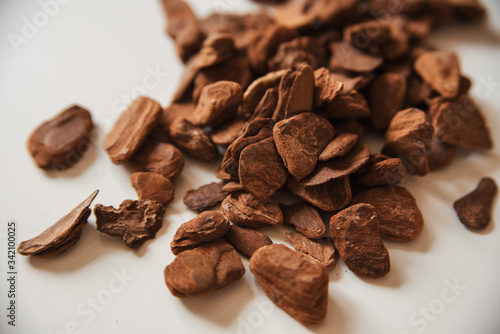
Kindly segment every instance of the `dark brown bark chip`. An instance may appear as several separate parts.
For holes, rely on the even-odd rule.
[[[111,130],[104,139],[103,145],[111,160],[115,164],[122,164],[131,157],[145,141],[155,125],[162,111],[162,109],[159,103],[147,97],[139,97],[122,113]]]
[[[287,205],[288,206],[282,205],[281,207],[284,217],[284,223],[294,226],[296,230],[311,239],[316,239],[325,237],[326,231],[325,225],[319,213],[314,207],[307,203],[297,203],[299,204]]]
[[[302,36],[304,37],[299,37],[287,42],[281,43],[274,57],[268,61],[270,71],[271,70],[278,70],[283,69],[300,70],[304,65],[308,65],[315,69],[321,66],[325,63],[326,55],[326,51],[321,42],[318,38]]]
[[[157,173],[147,172],[135,172],[130,177],[132,187],[136,190],[139,200],[148,200],[157,202],[165,206],[174,200],[174,187],[169,179]]]
[[[159,142],[148,141],[137,151],[131,159],[131,162],[136,171],[147,172],[153,172],[162,175],[172,181],[180,175],[184,167],[184,159],[182,154],[176,147],[171,144]]]
[[[407,140],[402,140],[400,141],[393,141],[385,144],[382,150],[382,154],[392,157],[400,159],[407,170],[409,175],[426,176],[429,172],[429,167],[426,146],[423,142]]]
[[[343,42],[335,42],[330,45],[330,49],[332,53],[332,56],[330,60],[329,67],[331,71],[342,70],[360,73],[372,72],[383,63],[383,58],[367,54],[347,43]]]
[[[205,211],[193,219],[181,225],[176,232],[170,245],[172,253],[176,255],[186,250],[195,248],[201,244],[212,241],[225,235],[228,231],[230,227],[230,223],[224,216],[222,213],[214,211]]]
[[[34,130],[28,141],[28,148],[36,163],[41,169],[53,169],[62,170],[71,167],[81,159],[88,147],[92,130],[94,126],[90,114],[87,110],[75,105],[66,109],[53,118],[43,123]]]
[[[276,149],[273,138],[268,138],[259,142],[246,146],[241,153],[239,163],[239,176],[240,182],[244,189],[253,194],[259,201],[265,201],[269,198],[287,182],[288,172],[282,160]]]
[[[242,185],[239,182],[231,181],[224,185],[222,189],[227,192],[230,193],[232,193],[242,191],[244,190]]]
[[[324,265],[306,255],[291,249],[284,245],[270,245],[259,248],[250,259],[250,269],[266,294],[275,304],[304,325],[314,325],[320,323],[326,317],[328,297],[328,273]]]
[[[396,241],[405,242],[416,239],[420,234],[423,228],[424,222],[423,216],[417,204],[415,199],[405,188],[384,186],[372,188],[355,196],[352,202],[353,204],[362,203],[372,204],[375,208],[379,219],[379,231],[381,236],[388,239]]]
[[[223,200],[221,207],[223,214],[232,222],[242,227],[250,227],[254,228],[281,225],[283,222],[283,215],[277,202],[272,198],[265,202],[260,202],[250,193],[241,192],[239,193],[232,193]]]
[[[361,94],[355,90],[353,90],[348,93],[339,95],[330,103],[326,104],[325,112],[325,116],[330,119],[349,119],[347,118],[364,119],[371,117],[371,112],[368,106],[368,103],[362,94]]]
[[[359,170],[356,175],[356,182],[361,185],[370,187],[377,186],[398,184],[407,177],[408,171],[402,162],[400,158],[390,158],[378,153],[376,155],[384,157],[380,159],[375,159],[372,155],[366,165]]]
[[[480,230],[485,228],[491,220],[491,213],[494,199],[497,192],[497,186],[495,182],[492,178],[483,178],[480,182],[475,190],[454,202],[454,208],[461,222],[468,228],[474,230]]]
[[[343,35],[343,40],[348,43],[359,49],[363,49],[370,50],[381,45],[389,39],[390,35],[390,29],[388,24],[381,20],[371,20],[347,26],[344,30]]]
[[[188,4],[184,1],[180,0],[162,0],[162,2],[168,22],[167,32],[174,40],[179,56],[184,63],[195,53],[199,50],[205,36],[202,31],[200,23]]]
[[[343,71],[331,71],[331,75],[334,79],[343,83],[344,85],[342,92],[339,94],[347,94],[354,90],[361,90],[367,86],[373,81],[374,77],[374,73],[365,73],[354,75],[350,73]]]
[[[319,157],[319,160],[324,162],[332,159],[344,156],[351,151],[351,150],[356,144],[358,140],[358,135],[350,133],[341,133],[334,138],[325,148],[321,153]]]
[[[285,119],[303,112],[307,112],[312,110],[315,87],[315,78],[313,69],[309,66],[305,65],[297,73],[290,91],[290,95],[286,104],[285,113]]]
[[[241,130],[245,125],[247,121],[244,117],[237,116],[230,121],[215,128],[210,134],[210,136],[214,144],[226,146],[230,144],[236,140]]]
[[[357,275],[366,277],[375,278],[383,277],[390,272],[390,264],[389,253],[380,238],[379,231],[379,224],[376,212],[376,208],[369,204],[356,204],[338,213],[331,218],[330,223],[330,231],[336,248],[340,256],[349,269]]]
[[[256,250],[264,246],[273,244],[272,240],[264,234],[258,231],[252,229],[246,228],[242,228],[232,224],[229,230],[226,235],[226,237],[236,250],[247,257],[250,258]]]
[[[178,118],[169,126],[169,133],[173,141],[183,150],[193,157],[201,161],[207,162],[212,161],[218,156],[218,152],[216,147],[209,137],[201,127],[195,125],[186,119],[182,118]]]
[[[164,273],[165,282],[172,295],[180,298],[195,297],[209,294],[219,290],[239,280],[244,275],[245,270],[238,254],[229,244],[221,242],[216,242],[202,245],[192,250],[185,251],[178,255],[172,263],[165,268]]]
[[[315,85],[314,98],[315,106],[317,107],[321,106],[326,103],[331,103],[334,99],[343,89],[344,85],[341,81],[337,80],[331,72],[327,68],[322,67],[314,71],[315,79]]]
[[[218,81],[218,82],[205,86],[202,91],[194,113],[193,122],[196,125],[213,127],[221,124],[232,118],[236,113],[238,108],[242,101],[243,95],[241,87],[238,83],[229,81]]]
[[[486,124],[484,117],[478,107],[470,97],[463,95],[452,101],[443,101],[437,100],[431,104],[432,123],[435,129],[436,136],[444,142],[450,144],[465,148],[482,150],[493,148],[493,143],[490,131]]]
[[[379,76],[373,81],[370,94],[371,98],[371,107],[373,115],[372,122],[377,129],[386,129],[392,118],[397,112],[403,108],[405,102],[406,92],[406,79],[403,75],[395,73],[386,73]]]
[[[460,83],[460,67],[456,53],[445,51],[430,51],[422,54],[415,60],[414,66],[415,70],[425,82],[426,82],[444,98],[452,98],[456,97],[459,91]]]
[[[312,240],[308,238],[301,234],[292,232],[288,232],[286,235],[287,240],[291,243],[295,250],[305,254],[320,262],[322,264],[328,269],[332,268],[336,264],[336,260],[335,256],[336,254],[334,246],[331,239],[327,238]]]
[[[251,117],[251,120],[259,118],[272,118],[273,115],[278,103],[279,98],[279,94],[276,88],[269,88],[264,95],[260,101]]]
[[[364,144],[358,144],[348,153],[342,157],[332,159],[328,161],[319,163],[314,171],[307,177],[301,180],[300,182],[304,187],[316,186],[327,182],[333,180],[345,177],[357,171],[368,162],[370,155],[370,151],[368,145]]]
[[[213,182],[202,186],[196,189],[189,190],[185,195],[183,199],[183,203],[192,210],[199,212],[201,212],[211,208],[226,198],[229,193],[223,189],[223,183],[219,183]]]
[[[194,80],[193,99],[196,103],[198,101],[203,88],[219,81],[228,81],[237,82],[244,91],[252,83],[253,75],[251,72],[249,63],[247,58],[243,56],[238,56],[230,59],[219,64],[202,69],[199,71]]]
[[[39,235],[33,238],[20,243],[17,250],[20,255],[31,255],[41,257],[47,257],[61,254],[75,244],[79,240],[82,229],[86,223],[91,211],[89,208],[90,204],[97,195],[99,191],[95,190],[91,195],[71,211]]]
[[[348,176],[333,180],[314,186],[304,187],[301,183],[292,177],[289,178],[287,184],[288,188],[294,193],[311,204],[325,211],[337,211],[346,207],[352,199],[352,195]]]
[[[105,206],[98,204],[94,208],[97,230],[114,237],[121,237],[127,246],[134,249],[139,248],[146,240],[153,239],[162,225],[163,217],[165,213],[165,207],[159,203],[147,200],[141,201],[125,200],[120,205],[117,210],[111,206]]]
[[[250,118],[263,97],[268,89],[273,88],[278,88],[283,77],[283,76],[289,72],[289,70],[279,70],[281,71],[271,72],[257,79],[248,87],[244,93],[242,106],[241,107],[241,114],[249,118]]]
[[[273,135],[277,149],[287,168],[292,176],[298,179],[306,178],[314,169],[320,154],[334,136],[334,128],[326,119],[313,113],[303,113],[296,116],[280,121],[274,126]]]

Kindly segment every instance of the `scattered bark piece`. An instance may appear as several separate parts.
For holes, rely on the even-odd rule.
[[[184,167],[184,159],[182,154],[176,147],[171,144],[159,142],[148,141],[137,151],[131,159],[131,162],[136,171],[141,172],[153,172],[162,175],[172,181],[180,175]]]
[[[165,206],[174,200],[174,187],[169,179],[157,173],[147,172],[135,172],[130,177],[132,187],[137,191],[139,201],[148,200],[157,202]]]
[[[238,108],[242,101],[243,93],[241,87],[238,83],[229,81],[218,81],[218,82],[205,86],[202,91],[197,105],[195,110],[193,124],[201,126],[208,126],[213,127],[224,123],[232,118],[236,113]]]
[[[414,66],[415,70],[425,82],[426,82],[444,98],[452,98],[456,97],[459,91],[460,83],[460,67],[456,53],[445,51],[430,51],[422,54],[415,60]]]
[[[277,202],[272,198],[265,202],[260,202],[250,193],[241,192],[239,193],[232,193],[223,200],[221,207],[223,214],[232,222],[242,227],[249,227],[254,228],[279,225],[283,224],[283,215]]]
[[[182,118],[178,118],[169,126],[169,133],[172,139],[179,147],[198,160],[206,162],[212,161],[217,157],[218,153],[216,146],[213,143],[210,138],[203,129],[195,125],[186,119]]]
[[[320,262],[322,264],[328,269],[332,268],[336,264],[336,260],[335,256],[336,254],[334,246],[331,240],[326,238],[314,240],[308,238],[301,234],[292,232],[288,232],[286,235],[287,240],[291,243],[295,250],[305,254]]]
[[[341,133],[332,140],[325,148],[321,153],[318,159],[323,162],[330,160],[334,158],[342,157],[349,153],[356,144],[358,140],[358,135],[350,133]]]
[[[196,189],[189,190],[185,195],[183,199],[183,203],[192,210],[199,212],[202,212],[213,207],[217,204],[221,202],[229,193],[223,189],[222,183],[213,182],[202,186]]]
[[[480,230],[485,228],[491,220],[491,213],[494,199],[497,192],[497,186],[494,180],[490,177],[481,179],[481,180],[475,190],[454,202],[454,208],[461,222],[468,228],[474,230]]]
[[[326,233],[325,225],[319,213],[314,207],[307,203],[300,203],[281,207],[284,217],[284,223],[294,226],[296,230],[308,238],[313,239],[323,238]]]
[[[226,237],[236,250],[247,257],[250,258],[256,250],[264,246],[273,244],[272,240],[264,234],[258,231],[252,229],[246,228],[242,228],[232,224],[229,230],[226,235]]]

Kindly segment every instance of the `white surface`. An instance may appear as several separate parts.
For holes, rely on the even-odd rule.
[[[424,214],[426,224],[422,235],[414,242],[407,244],[387,242],[391,257],[392,270],[388,276],[379,280],[359,279],[340,262],[330,272],[328,317],[321,326],[305,328],[269,302],[249,271],[240,282],[211,296],[185,300],[176,299],[168,291],[163,280],[163,268],[173,260],[169,245],[177,226],[195,216],[181,203],[185,191],[215,179],[216,164],[202,164],[188,158],[184,172],[175,182],[177,198],[168,208],[163,227],[154,239],[135,252],[129,249],[119,240],[97,232],[92,215],[79,243],[64,255],[53,259],[34,259],[18,256],[18,304],[17,325],[14,329],[6,324],[6,225],[9,220],[17,221],[19,241],[33,237],[57,220],[97,188],[101,190],[94,203],[117,206],[122,200],[136,196],[129,183],[129,169],[111,164],[101,145],[102,135],[75,168],[63,173],[45,173],[36,167],[25,147],[30,132],[39,124],[75,102],[90,109],[101,134],[106,131],[126,104],[123,95],[139,88],[150,70],[157,68],[168,74],[159,77],[157,86],[147,89],[147,94],[165,105],[170,101],[183,69],[175,53],[172,42],[164,33],[165,23],[159,1],[68,1],[48,23],[14,53],[7,37],[10,32],[20,34],[24,17],[30,18],[42,9],[37,1],[0,0],[0,144],[2,160],[0,167],[0,264],[0,333],[124,333],[283,333],[392,334],[415,333],[494,334],[499,332],[500,290],[500,212],[496,203],[493,222],[486,231],[479,233],[468,232],[459,222],[452,208],[453,201],[473,189],[482,175],[492,175],[499,183],[500,105],[499,86],[480,88],[482,80],[500,81],[500,4],[495,0],[483,1],[489,6],[490,16],[488,23],[441,30],[432,39],[440,48],[458,51],[461,58],[463,72],[474,80],[473,91],[489,122],[498,148],[486,153],[462,152],[451,167],[423,178],[413,177],[404,184],[415,196]],[[212,11],[212,1],[191,1],[199,15]],[[250,5],[240,0],[221,1],[240,13]],[[448,281],[455,281],[467,287],[457,295],[446,291]],[[427,307],[446,307],[427,320],[418,313]],[[123,270],[134,279],[120,285],[113,274]],[[277,241],[283,240],[284,229],[266,230]],[[89,302],[96,297],[98,310],[93,318]]]

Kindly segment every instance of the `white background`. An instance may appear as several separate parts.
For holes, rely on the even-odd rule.
[[[126,105],[126,96],[141,86],[151,70],[163,72],[146,94],[167,105],[173,95],[183,69],[176,55],[172,41],[165,34],[165,21],[159,1],[91,1],[73,0],[59,7],[59,11],[15,52],[8,39],[9,33],[21,34],[24,17],[31,21],[41,9],[38,1],[0,0],[0,220],[1,224],[0,267],[0,333],[247,333],[288,333],[391,334],[414,333],[495,334],[500,329],[500,211],[495,207],[493,223],[484,232],[474,233],[465,229],[458,221],[452,208],[453,201],[473,189],[482,176],[489,175],[499,181],[500,107],[500,3],[495,0],[485,1],[491,16],[486,23],[442,29],[431,40],[442,49],[458,51],[463,72],[474,80],[473,91],[489,122],[497,147],[489,152],[461,152],[452,166],[423,178],[413,177],[404,184],[415,196],[424,214],[426,226],[417,241],[406,244],[385,242],[390,252],[392,269],[389,275],[379,280],[359,279],[340,262],[331,271],[328,314],[323,325],[306,328],[269,303],[250,272],[234,285],[210,296],[180,301],[170,294],[163,281],[163,268],[174,259],[168,246],[177,227],[194,216],[181,202],[185,192],[215,179],[216,164],[203,164],[187,158],[185,170],[175,182],[177,199],[168,207],[163,226],[156,238],[133,252],[119,240],[97,232],[92,215],[79,243],[64,255],[53,259],[18,258],[17,327],[7,326],[6,243],[7,221],[17,222],[19,241],[34,237],[70,210],[97,188],[101,190],[94,203],[118,206],[121,200],[137,198],[129,183],[130,168],[111,164],[101,145],[102,136]],[[26,139],[37,125],[75,102],[91,110],[100,137],[76,167],[63,173],[44,172],[36,167],[26,149]],[[443,305],[439,301],[449,282],[455,281],[466,288],[436,316],[425,320],[420,314],[426,307]],[[214,9],[212,1],[190,1],[198,15],[205,15]],[[238,0],[220,1],[235,12],[243,12],[254,5]],[[93,297],[105,303],[93,318],[88,303]],[[283,240],[286,228],[265,230],[277,241]],[[134,278],[121,285],[113,277],[121,271]],[[496,82],[496,87],[483,84],[489,80]],[[418,326],[409,322],[412,314]]]

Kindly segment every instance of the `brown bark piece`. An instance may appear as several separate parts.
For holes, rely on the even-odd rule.
[[[273,115],[278,103],[279,99],[279,94],[276,88],[269,88],[264,95],[255,109],[254,113],[252,114],[251,119],[252,120],[259,118],[272,118]]]
[[[247,57],[239,56],[230,59],[219,64],[209,67],[200,70],[194,79],[193,98],[194,101],[198,101],[203,88],[219,81],[230,81],[238,83],[244,91],[251,84],[253,77]]]
[[[214,211],[205,211],[193,219],[181,225],[176,232],[170,245],[172,253],[176,255],[186,250],[195,248],[201,244],[212,241],[225,235],[228,231],[230,227],[229,221],[224,217],[222,213]]]
[[[303,113],[281,121],[274,126],[273,135],[278,152],[282,158],[285,165],[294,178],[300,179],[304,178],[310,174],[314,169],[320,154],[334,136],[334,128],[326,119],[313,113]]]
[[[202,245],[192,250],[185,251],[178,255],[172,263],[165,268],[164,273],[165,282],[172,295],[180,298],[195,297],[209,294],[219,290],[237,281],[244,275],[245,271],[240,258],[234,249],[229,244],[221,242],[215,242]]]
[[[371,83],[374,78],[374,73],[366,73],[360,74],[353,76],[353,74],[342,71],[331,71],[331,75],[334,79],[343,83],[344,85],[342,92],[339,94],[347,94],[354,90],[360,90],[364,88]]]
[[[71,167],[79,161],[87,149],[89,144],[91,132],[94,126],[89,112],[85,109],[75,105],[66,109],[51,119],[43,123],[34,130],[28,141],[28,148],[36,163],[41,169],[53,169],[62,170]]]
[[[147,172],[135,172],[130,177],[132,187],[136,190],[139,200],[148,200],[157,202],[165,206],[174,200],[174,187],[169,179],[157,173]]]
[[[319,163],[315,170],[307,177],[301,180],[300,182],[304,187],[316,186],[327,182],[333,180],[345,177],[357,171],[368,162],[370,155],[370,151],[368,145],[364,144],[357,144],[352,150],[343,157],[332,159],[326,162]]]
[[[313,26],[315,22],[320,22],[330,24],[339,25],[344,23],[351,19],[355,16],[358,3],[357,0],[338,0],[334,1],[326,0],[297,0],[293,1],[288,1],[281,5],[276,6],[277,12],[276,19],[277,23],[292,28],[300,28]]]
[[[314,71],[315,78],[315,82],[314,101],[316,107],[321,106],[326,103],[331,103],[334,99],[344,88],[344,84],[340,81],[335,79],[334,75],[327,69],[322,67]]]
[[[343,157],[353,149],[357,142],[359,137],[355,134],[349,133],[342,133],[333,138],[321,153],[319,157],[319,161],[323,161],[322,162],[330,160],[334,158]]]
[[[257,33],[255,35],[250,42],[247,48],[247,55],[253,69],[258,73],[265,73],[268,68],[267,62],[274,56],[281,43],[289,41],[297,37],[297,31],[278,25],[272,25],[265,30]]]
[[[241,87],[238,83],[229,81],[220,81],[204,87],[201,93],[200,98],[196,107],[193,119],[193,124],[201,126],[208,126],[213,127],[221,124],[227,121],[233,117],[242,101],[243,93]]]
[[[279,70],[281,71],[271,72],[263,76],[258,78],[251,83],[249,87],[245,90],[243,98],[243,102],[241,108],[241,114],[249,118],[251,117],[254,111],[266,92],[270,88],[275,88],[279,86],[283,76],[290,71],[286,70]]]
[[[296,230],[311,239],[316,239],[324,237],[326,233],[325,225],[317,210],[308,203],[299,203],[287,206],[281,206],[284,217],[284,223],[294,226]]]
[[[198,160],[206,162],[212,161],[217,157],[218,153],[216,146],[213,143],[210,138],[203,129],[195,125],[186,119],[182,118],[178,118],[169,126],[169,133],[172,139],[179,147]]]
[[[131,159],[131,163],[136,171],[149,172],[153,172],[162,175],[172,181],[179,176],[183,169],[184,165],[184,159],[182,154],[176,147],[171,144],[158,142],[148,141],[137,151]]]
[[[292,250],[284,245],[270,245],[258,249],[250,259],[250,269],[266,294],[275,304],[304,325],[314,325],[320,323],[326,317],[328,297],[328,274],[324,265],[306,255]]]
[[[22,255],[30,255],[42,257],[47,257],[61,254],[75,244],[79,240],[83,226],[86,224],[91,212],[89,208],[90,204],[97,195],[99,191],[95,190],[91,195],[71,211],[39,235],[23,242],[19,243],[17,252]]]
[[[220,183],[213,182],[202,186],[196,189],[189,190],[185,195],[183,199],[183,203],[192,210],[199,212],[202,212],[206,210],[211,208],[222,201],[228,195],[227,191],[223,190],[223,185]]]
[[[367,54],[347,43],[343,42],[335,42],[330,45],[330,48],[332,55],[329,65],[330,70],[334,71],[339,70],[343,70],[361,73],[372,72],[383,63],[383,58]]]
[[[430,51],[422,54],[415,60],[414,66],[415,70],[425,82],[426,82],[444,98],[452,98],[456,97],[459,91],[460,81],[460,67],[456,53],[445,51]]]
[[[390,158],[379,153],[372,155],[366,165],[361,168],[357,173],[356,178],[357,183],[361,185],[370,187],[386,185],[392,185],[400,183],[402,180],[406,178],[408,171],[399,158]]]
[[[165,207],[159,203],[147,200],[140,201],[124,200],[117,210],[111,206],[104,206],[98,203],[94,208],[97,230],[114,237],[121,237],[128,247],[135,249],[139,248],[146,240],[153,239],[162,225],[163,217],[165,213]]]
[[[390,35],[390,27],[382,20],[371,20],[347,26],[344,30],[343,35],[343,40],[348,43],[361,50],[370,50],[381,45],[389,39]]]
[[[314,69],[316,69],[325,63],[326,51],[319,38],[305,37],[299,37],[287,42],[281,43],[276,53],[273,58],[269,60],[269,69],[272,70],[288,69],[295,70],[300,70],[303,66],[308,65]]]
[[[437,137],[446,143],[466,148],[483,150],[492,148],[493,144],[490,131],[480,110],[471,98],[465,95],[463,95],[452,101],[443,101],[437,100],[431,106],[432,121]]]
[[[331,218],[330,223],[330,231],[337,250],[340,256],[349,269],[357,275],[366,277],[375,278],[383,277],[390,272],[390,264],[389,253],[380,238],[379,231],[379,224],[375,207],[369,204],[356,204],[338,213]]]
[[[325,112],[325,116],[329,118],[340,119],[352,118],[359,119],[363,119],[371,117],[371,112],[368,106],[368,103],[362,94],[361,94],[355,90],[353,90],[348,93],[339,95],[330,103],[326,104]]]
[[[362,203],[370,204],[375,207],[379,220],[379,231],[381,236],[388,239],[396,241],[405,242],[416,239],[420,234],[423,228],[424,222],[423,216],[417,204],[415,199],[405,188],[399,187],[394,187],[384,186],[372,188],[355,196],[352,202],[353,204]]]
[[[195,53],[199,50],[205,36],[202,31],[199,21],[187,3],[181,0],[162,0],[163,7],[168,21],[167,32],[174,40],[179,56],[184,63]]]
[[[372,84],[370,95],[371,97],[371,106],[373,115],[372,122],[377,129],[386,129],[392,118],[397,112],[403,108],[406,95],[406,79],[403,75],[395,73],[384,73],[376,78]]]
[[[296,76],[290,91],[290,95],[287,102],[285,109],[285,118],[293,116],[302,112],[307,112],[312,110],[315,86],[315,80],[314,73],[313,69],[309,66],[305,64],[298,72]]]
[[[494,199],[497,192],[497,186],[494,180],[488,177],[482,179],[474,191],[455,201],[454,208],[461,222],[468,228],[474,230],[480,230],[485,228],[491,220],[491,213]]]
[[[287,180],[288,172],[281,158],[276,149],[273,138],[268,138],[259,142],[246,146],[241,153],[239,163],[239,176],[240,182],[244,189],[253,194],[259,201],[265,201],[269,198],[279,189],[285,184]]]
[[[236,250],[247,257],[250,258],[256,250],[264,246],[273,244],[272,240],[264,234],[258,231],[252,229],[246,228],[242,228],[232,224],[229,230],[226,235],[226,237]]]
[[[130,159],[133,155],[145,141],[160,116],[162,109],[159,103],[147,97],[138,97],[120,116],[111,130],[104,139],[103,145],[111,160],[115,164],[123,164],[126,160]]]
[[[223,186],[222,190],[231,193],[242,191],[244,190],[242,185],[239,182],[231,181],[229,182]]]
[[[221,145],[225,146],[230,144],[236,140],[241,130],[245,125],[247,120],[242,117],[237,116],[230,121],[215,128],[210,134],[210,136],[214,144]]]
[[[186,103],[173,103],[168,107],[164,109],[157,121],[155,126],[150,134],[149,139],[155,141],[159,141],[167,143],[171,143],[171,139],[169,133],[169,126],[176,118],[181,117],[185,118],[192,121],[195,108],[195,106],[191,101]]]
[[[335,256],[336,254],[334,246],[331,240],[327,238],[312,240],[308,238],[301,234],[292,232],[288,232],[286,235],[287,240],[291,243],[295,250],[305,254],[320,262],[322,264],[328,269],[332,268],[336,264],[336,260]]]
[[[292,177],[289,178],[287,184],[288,188],[295,194],[302,198],[313,205],[325,211],[337,211],[342,209],[348,205],[352,198],[352,195],[348,176],[332,180],[325,183],[314,186],[305,187],[298,181]]]
[[[223,214],[232,222],[242,227],[250,227],[254,228],[279,225],[283,224],[283,215],[277,202],[272,198],[265,202],[258,201],[252,194],[241,192],[239,193],[232,193],[223,200],[221,207]]]

